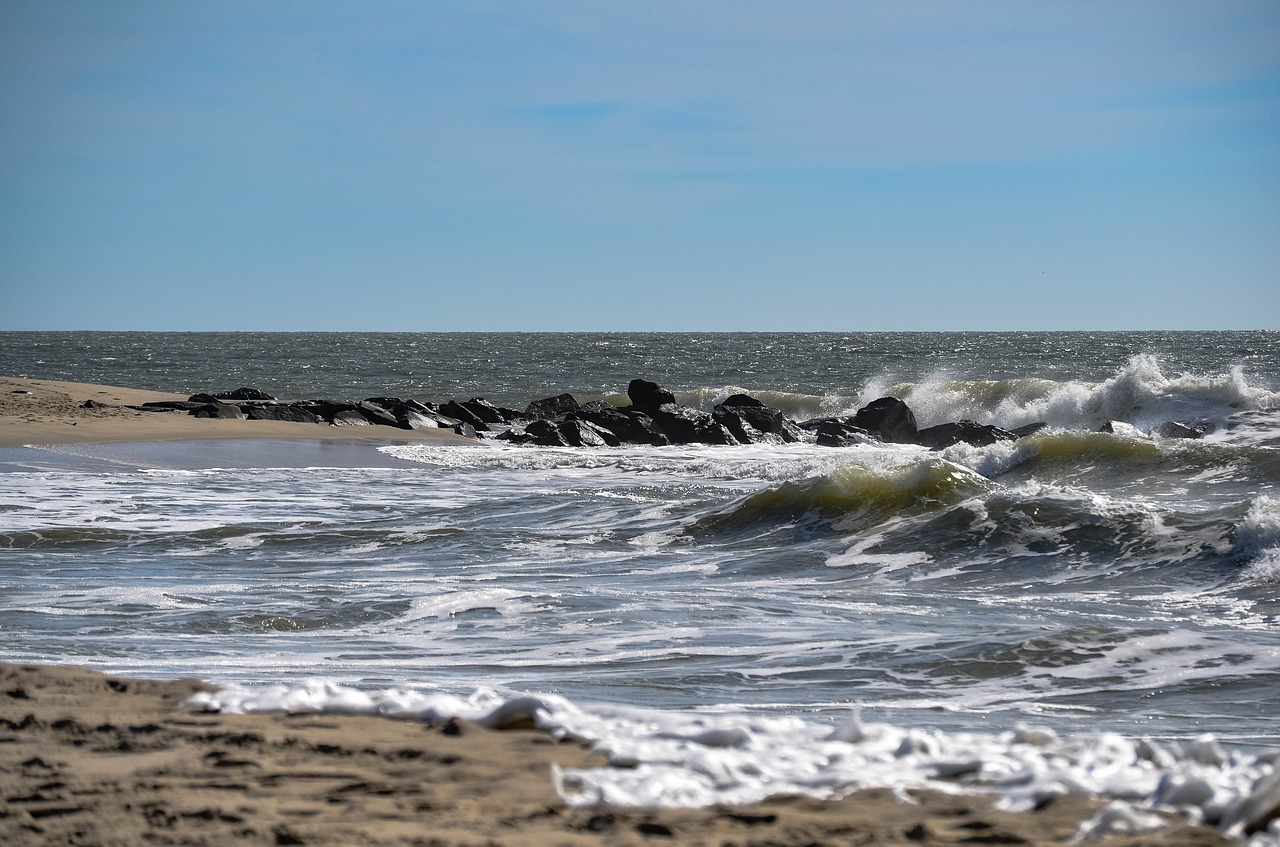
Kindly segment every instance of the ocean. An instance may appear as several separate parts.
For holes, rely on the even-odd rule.
[[[265,441],[65,446],[0,450],[0,657],[9,662],[74,663],[141,677],[198,676],[227,687],[221,708],[326,708],[423,715],[452,712],[482,720],[523,707],[548,731],[597,741],[623,768],[556,776],[571,803],[675,805],[739,802],[795,791],[829,797],[868,783],[1001,791],[1014,805],[1065,790],[1179,807],[1217,822],[1274,768],[1280,721],[1280,332],[736,334],[0,333],[0,374],[194,393],[254,386],[284,399],[395,396],[434,401],[480,397],[511,408],[560,393],[623,404],[631,378],[653,379],[701,409],[745,392],[797,419],[846,414],[886,394],[906,400],[922,427],[964,418],[1011,428],[1043,420],[1049,428],[1015,442],[941,449],[889,444],[558,448]],[[1198,441],[1147,435],[1166,420],[1205,426]]]

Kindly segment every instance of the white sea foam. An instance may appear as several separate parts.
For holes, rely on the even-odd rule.
[[[1132,357],[1114,376],[1099,383],[1076,381],[1057,382],[1040,379],[954,381],[941,376],[916,383],[890,384],[877,379],[864,386],[859,403],[887,394],[899,396],[911,406],[921,427],[965,418],[1009,428],[1040,421],[1062,429],[1095,429],[1109,421],[1128,422],[1144,432],[1167,421],[1206,422],[1219,427],[1243,410],[1273,410],[1280,407],[1280,393],[1250,384],[1241,366],[1223,374],[1166,376],[1157,358],[1146,354]]]
[[[1280,582],[1280,499],[1260,494],[1253,502],[1246,516],[1236,529],[1235,542],[1238,552],[1249,560],[1247,574],[1249,578],[1262,582]]]
[[[485,688],[468,696],[400,689],[367,692],[325,682],[258,688],[234,687],[192,697],[191,706],[228,712],[288,711],[368,714],[436,721],[458,716],[495,729],[528,721],[544,733],[589,743],[607,759],[608,767],[554,770],[552,779],[567,804],[580,807],[699,807],[760,802],[781,794],[836,798],[867,787],[996,793],[1003,808],[1027,810],[1046,798],[1070,793],[1127,802],[1086,825],[1091,832],[1114,831],[1125,817],[1131,825],[1149,825],[1151,808],[1173,809],[1238,835],[1280,794],[1274,756],[1224,751],[1212,737],[1165,745],[1110,733],[1062,737],[1049,730],[1022,728],[996,735],[948,732],[864,722],[856,715],[837,728],[795,717],[762,717],[738,712],[682,713],[603,705],[580,706],[554,694],[502,696]]]

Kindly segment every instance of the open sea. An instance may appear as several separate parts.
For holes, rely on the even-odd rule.
[[[451,712],[494,723],[523,708],[547,731],[595,740],[623,768],[555,775],[565,799],[580,804],[700,805],[799,792],[831,797],[865,784],[999,791],[1015,807],[1054,793],[1086,791],[1135,803],[1180,806],[1230,830],[1241,802],[1275,774],[1280,727],[1280,332],[737,334],[0,333],[0,374],[194,393],[254,386],[284,399],[395,396],[438,402],[479,396],[510,408],[559,393],[622,404],[631,378],[653,379],[702,409],[744,391],[798,419],[848,413],[885,394],[905,399],[922,427],[964,418],[1011,428],[1042,420],[1050,427],[1021,441],[932,451],[909,445],[685,447],[593,449],[264,441],[35,447],[0,451],[0,658],[13,662],[70,663],[147,677],[197,676],[229,687],[214,704],[224,708],[323,708],[429,716]],[[1145,434],[1167,420],[1207,426],[1203,440],[1156,439]]]

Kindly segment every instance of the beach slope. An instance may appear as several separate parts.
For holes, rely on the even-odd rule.
[[[867,791],[833,802],[791,798],[750,807],[691,810],[568,810],[552,788],[551,766],[590,767],[602,764],[589,750],[524,728],[493,732],[459,720],[441,724],[329,713],[228,715],[196,711],[182,705],[188,697],[209,687],[195,679],[161,682],[112,677],[77,667],[0,665],[0,844],[15,845],[77,844],[430,845],[716,845],[846,845],[1066,844],[1099,804],[1084,798],[1061,798],[1032,813],[996,812],[983,797],[921,794],[902,804],[886,790]],[[1215,831],[1176,824],[1155,833],[1109,836],[1106,845],[1227,845]]]

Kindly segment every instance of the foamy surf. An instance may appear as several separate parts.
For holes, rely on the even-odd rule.
[[[1251,834],[1254,847],[1280,845],[1280,821],[1271,822],[1266,832],[1257,832],[1280,799],[1276,765],[1280,751],[1225,750],[1210,735],[1185,743],[1128,738],[1111,733],[1062,737],[1051,730],[1023,727],[997,734],[955,733],[861,721],[856,712],[845,724],[834,726],[793,717],[763,717],[742,713],[692,714],[604,705],[579,705],[557,695],[500,695],[488,689],[465,696],[405,689],[362,691],[328,682],[258,688],[232,687],[191,697],[191,707],[227,712],[337,712],[440,722],[456,716],[493,729],[522,726],[588,744],[607,759],[608,767],[554,771],[556,788],[569,806],[594,808],[695,807],[759,803],[773,797],[801,795],[829,800],[871,787],[994,794],[1003,808],[1024,811],[1059,795],[1080,795],[1123,802],[1089,824],[1091,831],[1105,830],[1123,807],[1140,819],[1140,810],[1170,810],[1238,837]]]

